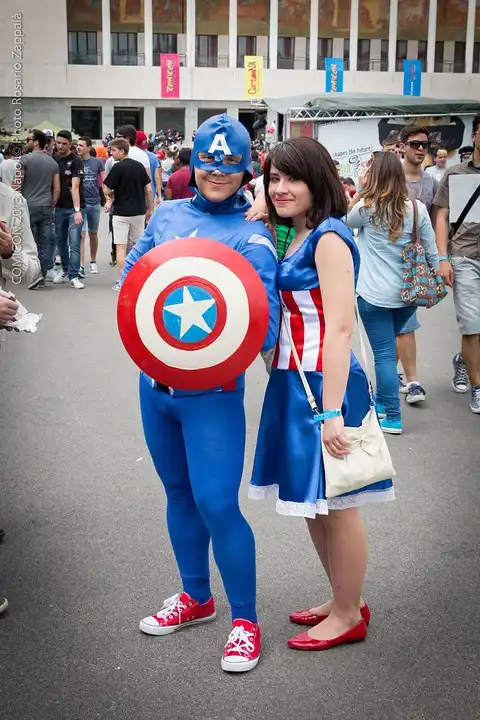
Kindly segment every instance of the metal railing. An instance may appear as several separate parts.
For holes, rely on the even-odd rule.
[[[153,55],[153,65],[156,66],[160,66],[160,55],[163,53],[158,52],[154,52]],[[180,62],[180,66],[182,67],[186,67],[186,55],[184,54],[179,54]]]
[[[197,53],[195,60],[195,66],[204,68],[208,67],[215,68],[228,68],[229,55],[223,55],[203,54]]]
[[[102,53],[98,52],[83,53],[77,52],[69,51],[68,56],[68,64],[83,65],[102,65]]]
[[[145,58],[144,54],[124,53],[116,53],[112,51],[111,59],[112,65],[121,66],[141,66],[145,65]]]
[[[388,72],[388,60],[372,59],[367,59],[369,60],[359,58],[357,61],[357,71],[377,71]]]
[[[434,65],[434,73],[465,73],[465,62],[446,61],[436,61]]]

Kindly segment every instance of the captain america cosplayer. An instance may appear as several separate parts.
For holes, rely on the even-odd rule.
[[[260,657],[260,632],[256,612],[256,564],[254,535],[239,507],[238,494],[243,470],[246,428],[244,406],[244,373],[227,386],[201,391],[176,390],[161,385],[141,372],[139,381],[142,422],[147,445],[156,469],[165,488],[167,503],[167,526],[183,586],[182,591],[165,601],[161,609],[140,622],[140,629],[150,635],[166,635],[188,626],[216,619],[215,604],[210,590],[209,549],[210,541],[232,611],[232,627],[221,662],[222,669],[228,672],[245,672],[255,667]],[[198,237],[209,238],[229,246],[245,257],[260,275],[267,293],[269,308],[268,332],[262,351],[274,348],[278,332],[280,311],[276,285],[276,255],[270,234],[262,222],[248,222],[244,216],[250,206],[241,188],[252,179],[252,170],[249,133],[239,121],[223,114],[210,118],[200,126],[195,137],[191,163],[191,184],[195,191],[193,199],[166,202],[157,208],[143,236],[126,258],[122,281],[140,257],[155,247],[175,238]]]

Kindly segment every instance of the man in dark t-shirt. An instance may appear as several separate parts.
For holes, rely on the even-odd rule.
[[[68,130],[62,130],[57,133],[56,141],[57,153],[54,157],[58,164],[60,173],[60,193],[55,212],[55,224],[58,248],[61,258],[62,268],[56,274],[53,282],[57,284],[69,280],[74,289],[83,289],[84,285],[79,279],[80,261],[81,229],[85,218],[85,207],[83,189],[83,181],[84,169],[83,162],[77,154],[72,152],[72,136]]]
[[[145,188],[151,181],[142,163],[128,157],[129,144],[124,138],[117,138],[110,143],[111,154],[115,163],[105,179],[104,186],[107,197],[106,212],[112,207],[112,219],[113,235],[116,248],[116,265],[118,269],[120,279],[127,253],[143,234],[145,227],[145,221],[150,219],[150,214],[147,210]],[[120,287],[118,282],[112,289],[119,291]]]

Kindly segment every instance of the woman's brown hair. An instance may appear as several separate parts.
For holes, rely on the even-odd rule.
[[[334,162],[325,147],[315,140],[303,137],[286,140],[275,147],[267,156],[264,169],[264,179],[265,195],[270,220],[273,225],[280,224],[291,224],[292,222],[278,216],[268,193],[272,164],[280,171],[296,180],[304,181],[311,191],[313,199],[313,205],[307,216],[307,225],[308,229],[314,229],[327,217],[343,218],[347,212],[347,200]]]
[[[394,243],[402,234],[406,210],[406,204],[409,199],[405,174],[400,160],[394,153],[382,152],[375,155],[368,173],[362,197],[364,201],[364,208],[372,208],[372,223],[376,226],[388,229],[390,238]]]

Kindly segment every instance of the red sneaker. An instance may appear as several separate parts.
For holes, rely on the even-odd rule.
[[[233,621],[232,630],[229,636],[222,659],[221,664],[222,669],[227,672],[245,672],[254,668],[258,663],[260,655],[261,645],[261,635],[258,623],[253,623],[244,619],[237,619]]]
[[[165,600],[161,609],[156,613],[141,620],[139,626],[140,630],[151,635],[165,635],[170,634],[184,627],[214,620],[216,616],[214,600],[212,596],[205,604],[200,604],[183,591],[181,594],[177,594]]]

